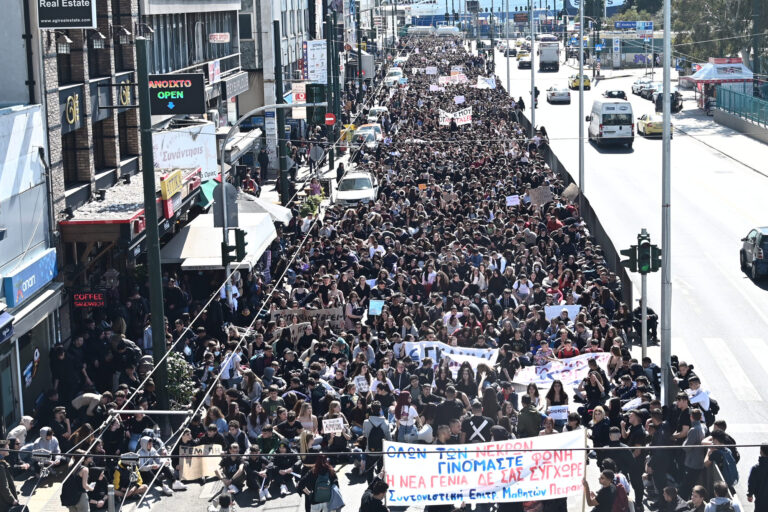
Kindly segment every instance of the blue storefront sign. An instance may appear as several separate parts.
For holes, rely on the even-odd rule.
[[[8,307],[16,307],[40,290],[55,278],[57,274],[57,265],[56,250],[52,248],[46,251],[36,259],[3,278],[2,289]]]

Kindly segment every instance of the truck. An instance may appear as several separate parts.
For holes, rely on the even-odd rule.
[[[557,42],[541,41],[543,42],[538,43],[539,67],[539,71],[552,71],[556,72],[559,71],[559,43]]]

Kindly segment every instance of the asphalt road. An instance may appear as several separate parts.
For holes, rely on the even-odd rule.
[[[764,383],[768,368],[768,283],[753,283],[739,268],[740,239],[753,227],[768,225],[768,215],[765,210],[768,187],[768,146],[719,125],[697,108],[691,96],[681,113],[673,116],[675,132],[671,145],[672,303],[672,353],[693,364],[704,385],[721,404],[720,418],[728,420],[728,430],[739,443],[760,443],[768,440],[768,388]],[[662,140],[636,136],[632,150],[601,148],[585,141],[585,193],[618,250],[634,244],[641,228],[647,228],[654,243],[661,245],[661,210]],[[546,89],[553,85],[567,86],[567,77],[578,72],[578,62],[575,69],[565,64],[558,73],[536,73],[536,83],[541,95],[535,124],[545,126],[556,154],[578,183],[578,112],[578,90],[571,92],[571,105],[547,105]],[[653,112],[653,103],[631,94],[631,83],[644,71],[604,71],[605,78],[584,93],[584,113],[588,116],[593,100],[609,89],[624,89],[632,105],[635,117]],[[515,59],[511,58],[510,87],[513,97],[523,96],[530,119],[530,70],[518,70]],[[744,448],[739,469],[741,482],[736,488],[748,510],[754,508],[744,499],[749,468],[757,461],[758,448]],[[660,312],[661,272],[648,277],[649,306]],[[496,73],[506,87],[506,58],[496,51]],[[640,275],[634,274],[635,298],[640,296]],[[658,347],[650,353],[658,360]]]

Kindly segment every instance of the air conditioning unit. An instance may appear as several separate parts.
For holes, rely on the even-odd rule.
[[[214,123],[214,124],[217,128],[219,125],[220,114],[219,114],[218,110],[208,110],[206,113],[208,120]]]

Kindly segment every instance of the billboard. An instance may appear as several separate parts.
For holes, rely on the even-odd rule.
[[[201,181],[205,182],[218,176],[219,170],[217,159],[216,128],[210,121],[206,123],[172,130],[153,132],[153,150],[155,170],[164,169],[170,169],[201,168]]]
[[[304,74],[303,78],[309,82],[327,84],[327,43],[325,39],[307,41],[303,42],[302,46],[304,62]]]
[[[80,0],[76,1],[68,0],[40,0],[38,5],[39,29],[96,29],[96,0]]]

